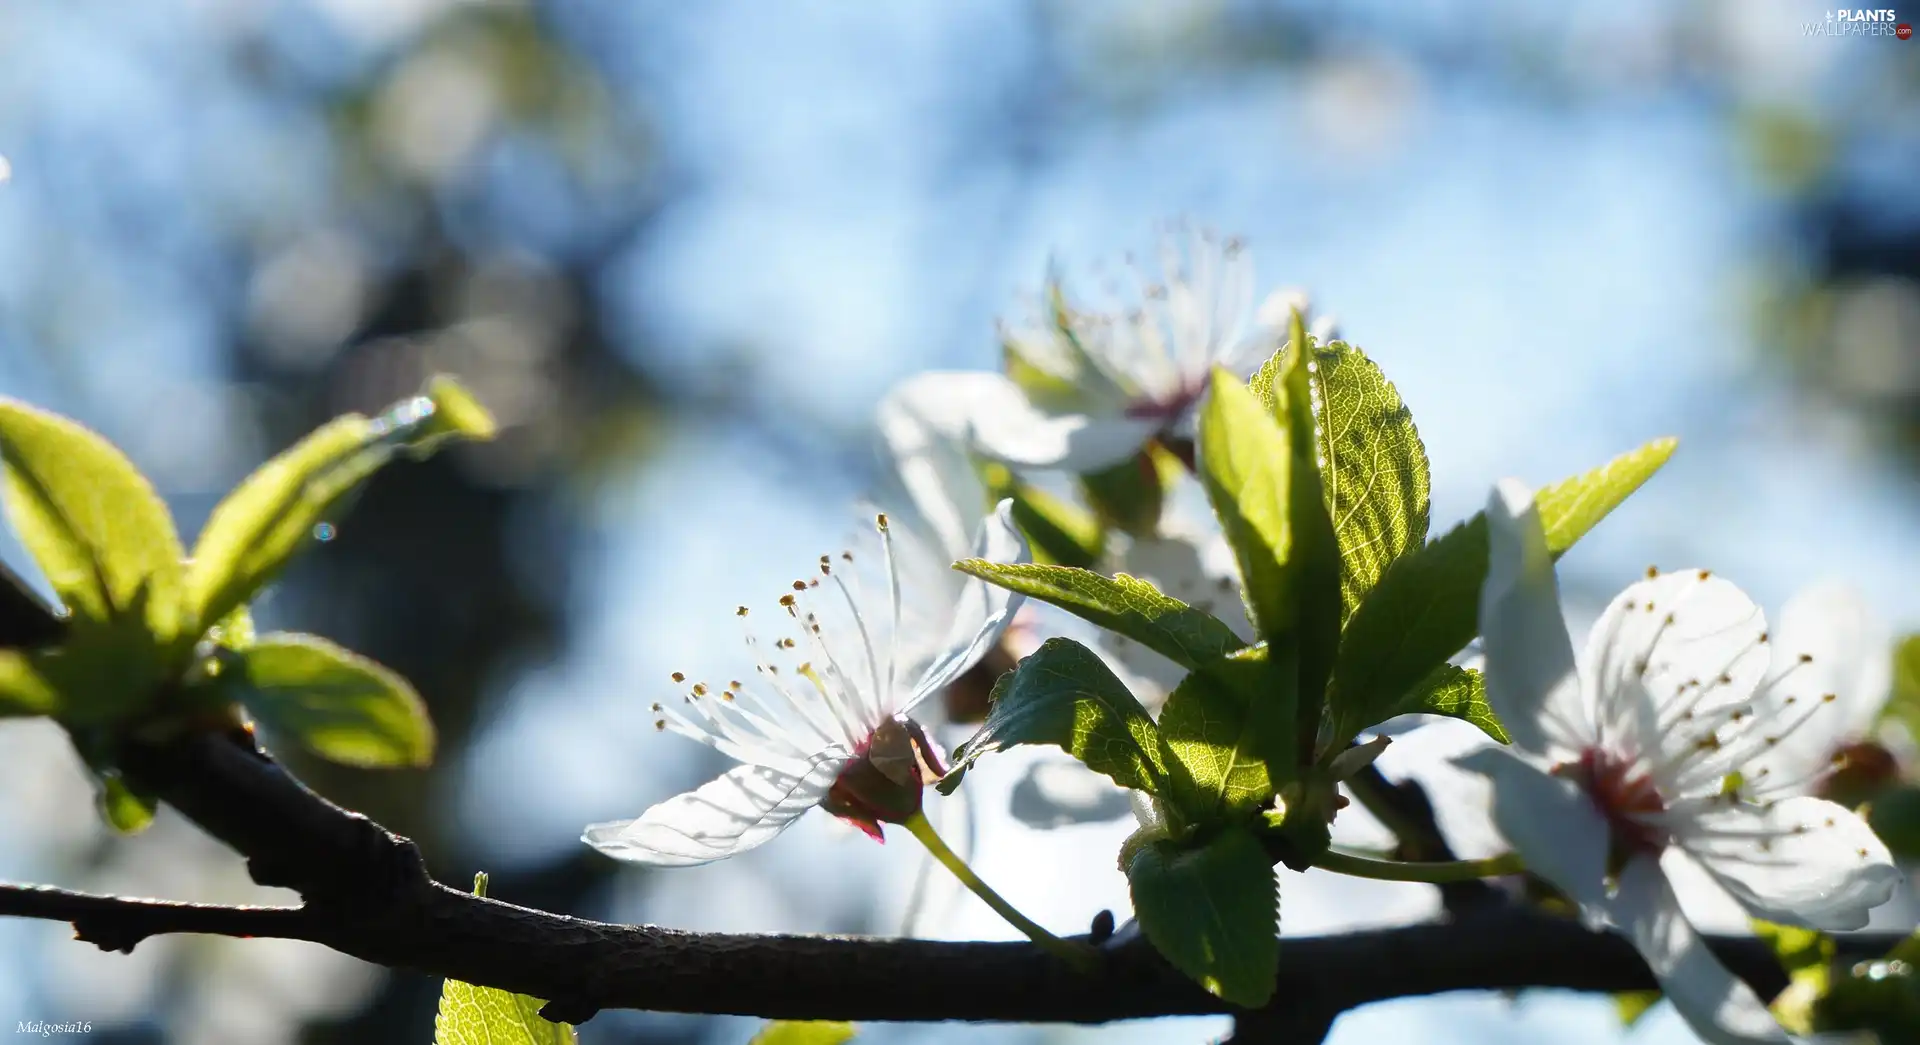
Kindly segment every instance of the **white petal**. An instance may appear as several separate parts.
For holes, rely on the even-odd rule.
[[[813,756],[805,773],[798,776],[767,767],[740,765],[700,788],[659,803],[634,820],[591,824],[581,840],[615,859],[658,866],[695,866],[734,855],[764,844],[824,798],[851,755],[837,747]]]
[[[1479,604],[1488,700],[1518,748],[1557,760],[1585,747],[1591,736],[1590,714],[1582,698],[1572,650],[1561,611],[1553,565],[1531,491],[1516,480],[1503,480],[1490,495],[1485,515],[1488,522],[1489,568]]]
[[[1860,816],[1838,804],[1815,798],[1792,798],[1764,808],[1743,805],[1718,808],[1697,818],[1693,829],[1675,839],[1757,918],[1832,931],[1857,930],[1867,925],[1869,910],[1890,900],[1902,877],[1885,846]]]
[[[931,371],[904,381],[888,393],[877,409],[877,423],[900,479],[918,515],[934,533],[949,560],[963,557],[986,514],[987,493],[967,449],[968,420],[963,408],[969,397],[955,390],[969,382],[998,375]]]
[[[1683,757],[1713,730],[1721,741],[1756,724],[1753,715],[1731,724],[1729,717],[1736,709],[1747,708],[1771,658],[1763,636],[1768,628],[1763,612],[1735,584],[1689,568],[1634,583],[1617,596],[1591,630],[1585,663],[1603,731],[1611,738],[1626,737],[1625,749],[1662,764]],[[1718,782],[1690,781],[1693,787]]]
[[[1162,424],[1153,418],[1131,418],[1121,414],[1051,413],[1036,407],[1013,381],[999,374],[983,373],[947,373],[952,412],[965,418],[969,436],[978,452],[1017,467],[1052,469],[1083,473],[1113,465],[1133,455]]]
[[[1491,782],[1483,775],[1462,769],[1456,762],[1470,752],[1497,750],[1497,744],[1476,727],[1456,719],[1421,716],[1405,716],[1420,723],[1414,728],[1398,734],[1377,765],[1388,778],[1396,781],[1411,780],[1424,788],[1442,835],[1457,856],[1463,859],[1491,858],[1512,848],[1493,823]]]
[[[1846,743],[1870,736],[1890,693],[1891,660],[1885,652],[1892,642],[1886,628],[1871,614],[1858,592],[1846,585],[1828,583],[1803,590],[1783,607],[1772,644],[1774,654],[1764,693],[1765,704],[1786,713],[1790,719],[1811,711],[1804,725],[1785,736],[1763,758],[1773,780],[1810,782],[1830,765],[1831,757]],[[1817,703],[1825,694],[1834,694],[1833,702]]]
[[[1073,758],[1043,760],[1033,763],[1012,791],[1010,811],[1015,819],[1033,828],[1048,829],[1077,824],[1111,821],[1128,817],[1131,806],[1126,790]]]
[[[1660,983],[1664,993],[1693,1030],[1710,1045],[1758,1045],[1763,1042],[1784,1045],[1789,1040],[1757,995],[1723,966],[1682,914],[1675,897],[1656,860],[1641,856],[1628,863],[1608,910],[1614,921],[1624,928]]]
[[[1216,527],[1193,527],[1194,533],[1168,533],[1182,526],[1163,519],[1161,536],[1132,539],[1111,564],[1111,572],[1125,573],[1153,584],[1158,590],[1215,616],[1244,639],[1255,634],[1247,618],[1233,553]],[[1098,645],[1132,680],[1148,683],[1162,701],[1185,677],[1188,670],[1168,658],[1131,639],[1104,630],[1099,633]],[[1137,694],[1151,708],[1150,694]]]
[[[1526,863],[1529,870],[1557,886],[1574,900],[1591,909],[1604,901],[1609,827],[1589,796],[1572,781],[1552,775],[1504,749],[1488,749],[1455,760],[1462,768],[1483,775],[1492,783],[1494,822]]]
[[[924,699],[941,690],[974,665],[996,645],[1026,597],[970,576],[961,591],[944,653],[935,658],[898,708],[885,709],[891,714],[905,714]],[[983,522],[973,556],[996,563],[1024,563],[1030,560],[1030,549],[1012,520],[1012,500],[1002,500],[993,514]]]

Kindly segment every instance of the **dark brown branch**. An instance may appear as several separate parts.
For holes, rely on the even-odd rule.
[[[1092,1022],[1228,1010],[1163,963],[1136,933],[1122,933],[1103,947],[1108,962],[1100,977],[1081,976],[1027,943],[958,943],[854,938],[707,934],[588,921],[482,899],[430,880],[414,844],[313,794],[243,736],[203,734],[160,745],[137,745],[121,753],[128,774],[247,857],[258,882],[298,889],[307,900],[300,909],[224,909],[0,886],[0,914],[73,920],[81,938],[122,950],[157,932],[203,932],[311,940],[371,962],[518,991],[550,1000],[549,1016],[577,1023],[603,1008],[862,1020],[982,1020]],[[1624,940],[1528,909],[1493,905],[1468,912],[1448,923],[1286,941],[1274,1003],[1263,1022],[1304,1027],[1373,1001],[1458,990],[1545,987],[1613,991],[1652,986],[1647,968]],[[1769,997],[1785,979],[1763,944],[1731,938],[1712,945],[1732,969]],[[1858,953],[1882,953],[1893,938],[1859,938],[1842,945]]]
[[[299,908],[212,905],[87,894],[43,886],[0,885],[0,914],[70,922],[78,939],[95,944],[105,950],[128,952],[148,936],[175,933],[200,933],[242,938],[257,937],[308,939],[309,913]]]
[[[220,908],[0,886],[0,913],[76,921],[81,938],[121,949],[154,932],[199,932],[312,940],[364,959],[560,999],[560,1014],[578,1020],[603,1007],[805,1018],[877,1020],[1001,1020],[1082,1022],[1229,1011],[1162,964],[1138,938],[1108,948],[1108,970],[1099,978],[1080,977],[1026,943],[958,943],[860,938],[697,934],[644,926],[609,925],[524,909],[436,886],[406,905],[346,918],[317,909]],[[1612,992],[1654,986],[1645,966],[1625,940],[1527,909],[1504,907],[1457,922],[1289,940],[1283,950],[1275,1005],[1262,1019],[1290,1026],[1380,1000],[1461,990],[1545,987]],[[1765,946],[1753,939],[1720,939],[1712,947],[1732,969],[1768,996],[1786,982]],[[1843,937],[1848,955],[1884,954],[1898,935]]]

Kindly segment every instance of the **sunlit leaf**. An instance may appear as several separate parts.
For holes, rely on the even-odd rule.
[[[1123,574],[1110,578],[1084,569],[1031,564],[999,564],[980,559],[963,559],[954,566],[958,570],[1066,609],[1094,624],[1133,639],[1189,669],[1209,664],[1246,645],[1227,625],[1208,614],[1162,593],[1148,582]]]
[[[1106,543],[1105,531],[1089,511],[1029,484],[1013,481],[1004,493],[1013,501],[1012,513],[1014,522],[1029,541],[1036,562],[1074,567],[1089,567],[1099,562],[1104,555]]]
[[[1285,433],[1246,387],[1223,369],[1214,368],[1209,394],[1200,410],[1198,424],[1199,472],[1209,500],[1240,566],[1250,620],[1261,635],[1269,637],[1290,633],[1299,614],[1295,576],[1287,569],[1293,552],[1289,491],[1293,455]]]
[[[1079,486],[1103,526],[1139,536],[1151,535],[1158,531],[1165,495],[1162,472],[1157,468],[1152,451],[1143,449],[1126,460],[1102,470],[1079,476]]]
[[[851,1023],[828,1021],[771,1021],[752,1039],[749,1045],[842,1045],[855,1037],[856,1029]]]
[[[426,456],[449,440],[490,441],[498,434],[498,426],[494,418],[470,391],[449,376],[437,375],[429,380],[425,396],[435,406],[432,412],[420,422],[418,432],[406,441],[416,456]]]
[[[1896,645],[1893,652],[1892,686],[1888,701],[1882,713],[1882,721],[1898,722],[1914,740],[1920,740],[1920,634],[1906,636]]]
[[[488,438],[493,432],[491,417],[455,383],[436,378],[436,398],[421,396],[403,401],[376,419],[350,413],[327,423],[253,472],[217,505],[197,540],[187,580],[189,601],[200,620],[216,621],[247,601],[273,579],[366,478],[392,460],[396,449],[410,449],[420,456],[451,438]]]
[[[99,624],[133,624],[160,645],[173,639],[182,625],[182,549],[166,506],[135,467],[103,437],[68,419],[9,399],[0,399],[0,459],[4,459],[7,514],[24,545],[40,566],[57,596],[78,619]]]
[[[364,767],[423,766],[431,762],[434,749],[434,732],[425,707],[410,685],[393,671],[316,636],[270,632],[233,654],[220,679],[269,731],[292,740],[333,761]]]
[[[1310,340],[1313,367],[1309,375],[1320,454],[1322,491],[1342,553],[1343,616],[1350,616],[1393,559],[1425,542],[1429,525],[1430,478],[1426,454],[1409,410],[1378,366],[1357,347],[1338,341],[1322,346]],[[1252,387],[1271,411],[1284,408],[1275,385],[1284,357],[1277,354],[1255,376]]]
[[[33,657],[16,650],[0,650],[0,718],[48,714],[56,713],[61,703],[60,695],[51,682],[40,673]]]
[[[1335,716],[1350,729],[1358,729],[1415,708],[1408,705],[1418,686],[1478,634],[1478,597],[1487,572],[1488,549],[1485,516],[1479,514],[1437,540],[1396,560],[1346,625],[1334,674]],[[1649,478],[1671,455],[1675,441],[1663,438],[1613,460],[1604,466],[1539,491],[1536,500],[1551,552],[1557,557]]]
[[[538,1014],[545,1001],[525,995],[448,979],[444,981],[435,1023],[434,1045],[574,1045],[577,1039],[571,1026],[546,1020]],[[476,875],[474,896],[485,896],[487,875]]]
[[[139,793],[115,772],[110,771],[99,778],[98,806],[104,819],[119,832],[131,834],[144,830],[151,822],[157,807],[157,800],[150,796]]]
[[[1053,638],[1019,663],[1015,671],[1003,676],[995,687],[989,714],[979,730],[955,750],[951,771],[938,788],[950,794],[968,768],[981,756],[1021,744],[1046,744],[1060,747],[1122,787],[1160,794],[1165,788],[1168,760],[1158,729],[1138,701],[1095,653],[1070,639]]]
[[[1789,977],[1789,986],[1774,998],[1770,1006],[1775,1016],[1786,1029],[1796,1034],[1807,1035],[1815,1032],[1815,1009],[1829,990],[1829,971],[1835,952],[1833,940],[1817,930],[1776,924],[1756,920],[1751,924],[1757,937],[1772,950]]]
[[[1243,828],[1224,830],[1200,849],[1182,850],[1162,842],[1139,847],[1127,870],[1136,916],[1148,939],[1167,960],[1210,992],[1238,1006],[1259,1007],[1273,995],[1278,965],[1278,890],[1271,861],[1258,840]]]
[[[1172,777],[1167,799],[1184,812],[1191,823],[1218,820],[1228,811],[1253,809],[1269,802],[1278,781],[1293,771],[1293,704],[1291,664],[1269,664],[1267,647],[1252,647],[1236,653],[1230,664],[1237,678],[1218,668],[1189,674],[1168,697],[1158,720],[1160,734],[1182,769]],[[1259,698],[1250,698],[1249,691],[1259,691]]]
[[[1663,997],[1662,992],[1656,989],[1619,992],[1613,995],[1616,1011],[1622,1025],[1626,1027],[1635,1026]]]
[[[1341,551],[1322,484],[1323,451],[1317,441],[1316,391],[1313,387],[1309,351],[1313,346],[1301,310],[1291,310],[1288,345],[1283,348],[1284,363],[1279,372],[1274,416],[1280,419],[1292,452],[1289,510],[1294,548],[1288,566],[1296,591],[1298,624],[1292,652],[1297,658],[1298,694],[1295,729],[1310,750],[1318,733],[1328,685],[1336,661],[1343,622]]]

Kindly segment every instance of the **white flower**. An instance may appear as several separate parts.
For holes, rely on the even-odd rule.
[[[1671,572],[1635,584],[1617,597],[1593,629],[1584,663],[1577,667],[1562,618],[1550,556],[1530,491],[1511,480],[1498,486],[1489,500],[1490,567],[1481,602],[1488,699],[1514,740],[1511,748],[1466,755],[1461,764],[1492,781],[1495,821],[1532,870],[1565,891],[1592,921],[1614,923],[1634,942],[1680,1013],[1703,1039],[1715,1043],[1786,1042],[1763,1002],[1713,956],[1682,912],[1661,861],[1690,856],[1754,917],[1834,931],[1865,926],[1870,909],[1889,900],[1900,879],[1885,847],[1860,818],[1842,806],[1809,796],[1750,801],[1751,791],[1726,787],[1729,774],[1759,775],[1782,740],[1818,718],[1828,703],[1819,692],[1802,693],[1790,680],[1800,658],[1774,672],[1774,684],[1761,688],[1772,658],[1763,614],[1739,589],[1702,571]]]
[[[632,820],[589,825],[582,840],[617,859],[662,866],[691,866],[725,858],[765,843],[816,804],[878,836],[879,824],[919,811],[921,784],[939,758],[917,726],[904,717],[923,700],[944,688],[995,646],[1023,598],[975,579],[966,582],[957,600],[930,606],[903,598],[904,542],[895,540],[884,514],[878,519],[883,571],[878,588],[860,585],[852,553],[821,557],[816,577],[796,582],[779,600],[781,617],[796,633],[776,640],[772,654],[749,632],[760,678],[751,686],[737,680],[720,687],[694,682],[680,704],[655,704],[656,726],[708,744],[743,764],[694,791],[661,802]],[[1000,562],[1026,561],[1027,547],[1010,520],[1010,503],[1004,501],[981,529],[975,554]],[[914,622],[947,621],[940,649],[925,657],[915,653]]]
[[[1890,637],[1852,589],[1832,582],[1801,591],[1783,607],[1776,637],[1777,648],[1793,651],[1794,674],[1790,677],[1798,692],[1820,694],[1826,706],[1803,727],[1780,739],[1761,765],[1742,774],[1750,796],[1761,799],[1803,794],[1822,794],[1837,771],[1867,785],[1884,782],[1897,772],[1886,749],[1875,743],[1875,725],[1889,697],[1891,684]]]
[[[1111,311],[1082,311],[1064,302],[1043,309],[1045,319],[1001,332],[1009,354],[1034,372],[1027,387],[997,373],[942,373],[932,376],[946,385],[950,402],[965,411],[975,446],[981,453],[1014,466],[1088,473],[1122,462],[1162,431],[1184,432],[1215,364],[1239,374],[1248,373],[1281,345],[1291,305],[1304,308],[1304,299],[1293,291],[1277,294],[1254,315],[1252,258],[1238,239],[1219,241],[1207,233],[1192,233],[1183,246],[1171,236],[1162,241],[1163,281],[1142,278],[1138,295]]]
[[[986,519],[989,496],[967,445],[968,417],[963,399],[952,394],[949,375],[921,373],[896,385],[882,399],[876,411],[876,423],[894,479],[906,495],[919,525],[931,533],[936,550],[952,561],[970,555],[973,539]]]
[[[1113,571],[1125,573],[1153,584],[1156,589],[1218,618],[1245,641],[1253,641],[1255,633],[1245,610],[1238,567],[1233,551],[1210,514],[1184,511],[1170,503],[1156,536],[1131,539],[1113,559]],[[1187,674],[1184,667],[1139,643],[1113,632],[1102,631],[1097,639],[1100,648],[1124,675],[1134,693],[1151,710],[1156,710]]]

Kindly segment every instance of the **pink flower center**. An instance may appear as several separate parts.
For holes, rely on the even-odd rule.
[[[1179,419],[1198,399],[1204,391],[1204,384],[1196,383],[1184,387],[1166,398],[1137,400],[1129,404],[1125,412],[1128,418],[1154,420],[1170,425]]]
[[[1636,854],[1658,855],[1667,843],[1666,833],[1646,819],[1665,811],[1665,803],[1650,775],[1632,760],[1620,758],[1604,750],[1595,748],[1584,751],[1577,762],[1564,763],[1554,768],[1554,773],[1574,780],[1580,784],[1607,822],[1611,831],[1617,860]]]

